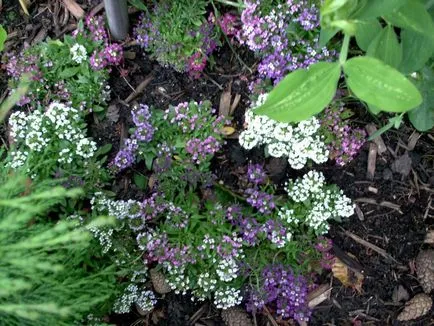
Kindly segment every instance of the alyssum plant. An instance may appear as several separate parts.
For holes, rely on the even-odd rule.
[[[434,50],[434,37],[431,32],[434,28],[432,17],[425,7],[430,1],[388,0],[326,0],[321,8],[321,40],[324,44],[340,31],[344,36],[338,62],[321,62],[313,64],[307,69],[299,69],[286,76],[272,91],[263,105],[255,110],[255,114],[264,115],[281,122],[297,122],[307,119],[323,110],[332,100],[336,92],[339,80],[343,71],[347,87],[354,96],[367,104],[371,112],[378,113],[382,111],[401,114],[392,119],[390,123],[399,125],[400,120],[405,112],[409,112],[410,118],[414,125],[421,130],[429,129],[434,123],[434,117],[426,112],[431,109],[427,105],[429,92],[423,92],[424,98],[418,88],[423,89],[426,85],[416,80],[410,80],[407,75],[423,68],[431,57]],[[367,52],[365,56],[358,56],[348,59],[350,39],[355,35],[358,46]],[[401,28],[400,43],[393,27]],[[426,118],[427,114],[430,118],[427,124]]]

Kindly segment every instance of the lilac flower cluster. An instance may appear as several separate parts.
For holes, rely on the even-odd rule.
[[[245,7],[241,16],[242,28],[237,36],[241,44],[245,44],[262,59],[258,67],[259,74],[264,78],[271,78],[276,83],[284,77],[287,73],[300,68],[306,68],[321,60],[330,61],[336,56],[336,51],[319,47],[319,9],[314,5],[309,5],[309,1],[303,0],[286,0],[274,7],[268,12],[264,10],[260,0],[244,0]]]
[[[212,136],[208,136],[203,142],[201,139],[197,138],[192,139],[188,141],[185,148],[188,153],[192,155],[191,159],[194,163],[199,164],[206,159],[209,155],[213,155],[221,148],[221,144],[216,138]]]
[[[345,119],[345,115],[349,112],[341,105],[337,106],[331,106],[324,111],[322,120],[321,121],[321,125],[325,128],[327,133],[332,140],[329,145],[330,157],[335,159],[337,165],[343,166],[352,161],[359,152],[366,141],[366,132],[360,128],[352,128]]]
[[[258,185],[263,184],[266,180],[267,177],[262,165],[258,164],[249,164],[247,168],[247,173],[248,181],[256,185]]]
[[[332,246],[332,241],[329,239],[322,236],[318,237],[317,242],[314,247],[320,254],[321,252],[321,258],[320,262],[321,268],[328,270],[331,270],[334,262],[335,257],[334,256],[331,252]]]
[[[311,312],[308,307],[308,302],[307,298],[308,290],[308,285],[306,279],[300,275],[295,275],[291,268],[280,265],[272,265],[266,267],[262,273],[263,280],[260,288],[251,291],[250,297],[247,306],[248,310],[254,312],[262,310],[266,305],[275,309],[277,315],[284,319],[292,318],[300,322],[308,322],[311,314]]]
[[[164,66],[171,66],[176,70],[181,72],[185,71],[189,72],[192,77],[199,77],[206,65],[209,56],[215,49],[217,45],[215,34],[215,30],[212,15],[207,21],[203,20],[201,24],[197,24],[202,18],[191,17],[187,20],[177,15],[177,27],[173,29],[167,29],[167,24],[173,24],[173,15],[176,15],[177,10],[187,10],[178,8],[181,4],[174,2],[169,5],[166,3],[155,5],[152,12],[150,11],[142,15],[140,22],[134,29],[135,37],[139,45],[149,52]],[[196,20],[193,25],[192,20]]]
[[[247,203],[248,203],[253,207],[257,209],[261,214],[269,215],[275,208],[275,204],[273,200],[273,196],[265,192],[263,192],[255,188],[249,188],[245,190],[245,194],[248,195],[247,199]]]
[[[229,36],[236,36],[239,32],[240,31],[239,27],[240,23],[238,21],[238,17],[233,14],[228,12],[229,13],[226,13],[222,16],[217,19],[217,24],[219,25],[225,35]]]
[[[150,110],[148,106],[140,103],[139,107],[132,111],[132,115],[135,128],[134,134],[129,138],[125,140],[123,148],[119,151],[110,165],[117,173],[131,166],[135,162],[136,156],[137,151],[139,147],[139,142],[144,142],[149,143],[153,138],[155,130],[151,123],[151,115]]]

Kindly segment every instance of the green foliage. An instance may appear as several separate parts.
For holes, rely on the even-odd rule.
[[[398,38],[392,26],[389,25],[384,28],[381,31],[371,42],[367,50],[367,56],[373,57],[378,59],[382,61],[386,64],[394,68],[398,68],[401,62],[402,58],[402,48],[399,43]]]
[[[3,51],[4,47],[4,43],[5,43],[7,37],[7,33],[6,31],[0,23],[0,52]]]
[[[288,122],[298,122],[306,119],[323,110],[332,99],[337,89],[337,83],[340,76],[340,68],[338,63],[328,63],[323,62],[311,65],[309,70],[299,69],[291,73],[280,82],[269,94],[267,99],[263,105],[257,109],[255,109],[255,113],[260,114],[265,114],[271,118],[279,121]]]
[[[419,89],[422,94],[423,98],[423,102],[420,106],[413,110],[408,113],[409,118],[415,128],[420,131],[427,131],[434,127],[434,75],[433,68],[426,67],[414,82]]]
[[[321,43],[325,44],[340,30],[345,34],[339,60],[345,74],[348,87],[356,97],[367,103],[370,111],[378,115],[381,111],[392,112],[409,112],[411,122],[422,120],[414,118],[417,115],[429,121],[431,106],[427,92],[422,96],[421,92],[428,90],[430,86],[422,84],[428,80],[419,81],[417,87],[402,73],[409,74],[423,68],[434,54],[434,21],[422,2],[406,0],[326,0],[321,8]],[[309,71],[317,69],[312,65],[306,73],[295,71],[285,78],[276,88],[286,88],[286,94],[280,90],[279,105],[268,100],[257,112],[279,121],[300,121],[324,109],[330,102],[332,98],[325,90],[321,92],[322,88],[331,91],[331,78],[327,84],[320,78],[309,78]],[[355,35],[358,46],[365,51],[367,56],[354,58],[347,61],[349,49],[349,37]],[[415,127],[424,131],[430,123],[423,124],[415,122]],[[298,100],[303,97],[297,92],[301,90],[308,95],[302,102]],[[401,28],[400,41],[395,31],[396,27]],[[379,19],[383,20],[388,24],[383,28]],[[309,103],[310,111],[303,107],[304,103]]]
[[[416,107],[421,104],[422,98],[416,87],[406,78],[396,70],[377,59],[368,57],[356,57],[347,61],[344,66],[344,70],[348,87],[353,91],[358,98],[372,105],[379,107],[384,111],[393,112],[403,112]]]
[[[0,319],[4,325],[41,325],[69,325],[81,319],[87,314],[104,308],[104,303],[116,293],[114,273],[103,261],[97,269],[85,262],[89,257],[92,236],[85,227],[78,227],[74,221],[47,222],[46,216],[52,208],[66,198],[73,198],[80,194],[80,190],[67,190],[47,182],[36,184],[19,174],[12,174],[3,166],[0,177]]]

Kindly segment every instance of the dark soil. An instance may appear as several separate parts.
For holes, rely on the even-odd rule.
[[[345,287],[329,273],[321,276],[322,282],[332,284],[331,297],[315,308],[310,325],[391,325],[405,303],[393,301],[392,294],[400,284],[408,291],[410,298],[415,294],[423,292],[415,277],[414,260],[420,249],[424,247],[424,239],[427,229],[434,229],[434,209],[430,209],[434,190],[434,134],[423,134],[411,150],[406,150],[409,138],[414,131],[406,121],[406,126],[382,135],[388,150],[377,158],[374,180],[368,180],[366,176],[369,144],[366,144],[359,156],[344,168],[340,168],[331,163],[316,168],[324,172],[329,182],[338,184],[347,195],[357,202],[363,216],[355,215],[342,223],[333,225],[329,234],[339,248],[355,257],[365,270],[365,277],[361,293]],[[245,67],[241,64],[228,46],[224,46],[215,56],[215,64],[207,70],[202,78],[196,79],[161,66],[144,55],[141,49],[133,46],[124,50],[135,54],[135,58],[126,60],[121,70],[113,72],[110,82],[112,89],[112,104],[120,117],[111,119],[94,119],[89,129],[100,145],[109,143],[113,145],[109,160],[113,158],[127,132],[130,122],[130,106],[124,101],[142,81],[152,74],[153,78],[136,101],[161,109],[166,109],[169,105],[193,99],[198,101],[208,99],[218,108],[221,94],[231,84],[233,94],[241,94],[241,100],[234,114],[234,126],[241,130],[245,109],[248,105],[247,81],[253,78]],[[201,322],[192,325],[223,325],[217,310],[207,303],[195,305],[186,297],[169,294],[161,302],[151,316],[142,316],[138,313],[125,316],[111,316],[110,321],[120,325],[190,325],[192,320]],[[214,171],[217,179],[223,181],[226,187],[237,193],[242,181],[238,178],[248,161],[264,163],[273,181],[278,184],[290,177],[301,175],[304,171],[292,171],[284,160],[265,159],[261,150],[246,152],[238,144],[237,139],[228,139],[223,152],[219,154],[214,163]],[[119,197],[140,198],[144,193],[135,186],[131,176],[136,172],[145,172],[145,167],[138,165],[128,172],[119,175],[113,186]],[[393,163],[407,151],[411,159],[411,172],[405,176],[393,171]],[[12,1],[2,1],[8,17],[0,15],[0,23],[12,24],[17,15],[17,4]],[[367,247],[351,239],[344,231],[348,231],[366,241],[383,249],[393,259],[387,259]],[[407,325],[434,325],[433,311],[422,319]],[[254,65],[254,58],[242,49],[237,49],[238,53],[250,67]],[[363,112],[358,117],[357,123],[362,127],[374,119]],[[6,87],[6,77],[0,69],[0,97]],[[22,21],[16,27],[27,38],[31,36]],[[267,319],[258,315],[258,325],[267,325]],[[91,1],[81,1],[90,8],[95,4]],[[39,20],[35,17],[34,24],[42,24],[43,14]],[[383,202],[399,205],[386,207]],[[366,202],[374,199],[376,204]]]

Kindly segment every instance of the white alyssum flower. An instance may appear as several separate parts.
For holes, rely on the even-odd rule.
[[[70,48],[70,52],[72,56],[72,60],[79,64],[86,60],[87,60],[87,52],[85,47],[84,46],[77,43]]]
[[[237,278],[238,275],[237,275],[239,268],[237,263],[234,259],[230,258],[231,259],[221,260],[216,268],[216,272],[220,280],[224,282],[228,282],[236,278]]]
[[[217,279],[207,272],[199,274],[197,284],[198,288],[193,290],[192,293],[193,295],[191,299],[193,301],[205,301],[214,290],[216,289]]]
[[[294,182],[288,182],[285,188],[290,198],[295,202],[301,203],[304,202],[308,211],[304,213],[304,222],[318,234],[322,234],[327,232],[329,227],[327,220],[332,219],[338,219],[351,216],[354,212],[355,205],[352,203],[351,199],[344,195],[343,191],[326,184],[324,175],[320,172],[314,171],[310,171],[306,174]],[[302,222],[300,218],[296,217],[294,211],[286,208],[282,208],[279,212],[279,216],[282,221],[286,221],[289,224],[297,224]]]
[[[300,122],[294,125],[287,123],[278,122],[262,115],[256,115],[254,112],[256,107],[259,107],[265,100],[267,94],[263,94],[257,102],[252,105],[252,109],[248,110],[245,115],[245,123],[248,127],[240,134],[239,141],[241,146],[248,150],[258,146],[265,145],[269,155],[273,157],[287,157],[292,168],[296,169],[300,169],[304,167],[309,159],[317,163],[323,163],[327,161],[329,152],[323,138],[319,133],[320,123],[318,119],[314,117]]]
[[[214,303],[218,309],[227,309],[231,307],[235,306],[241,303],[242,299],[242,297],[240,292],[241,291],[236,289],[229,286],[217,290],[214,294]]]
[[[27,159],[29,153],[26,151],[22,151],[18,150],[16,151],[12,151],[11,153],[12,161],[8,163],[8,167],[9,165],[12,169],[16,169],[24,165]]]
[[[140,290],[136,284],[129,284],[125,290],[122,296],[116,300],[113,307],[113,311],[118,314],[129,313],[131,310],[131,306],[134,302],[141,309],[145,312],[150,312],[153,308],[157,301],[155,295],[152,291],[146,290]]]
[[[36,110],[28,114],[24,112],[15,112],[9,117],[10,134],[14,141],[19,152],[32,152],[43,153],[48,147],[53,158],[60,164],[70,164],[74,162],[86,166],[87,160],[93,157],[97,148],[95,142],[85,136],[85,132],[82,128],[82,118],[77,110],[62,103],[52,102],[44,112]],[[21,161],[17,161],[9,166],[21,166]]]

